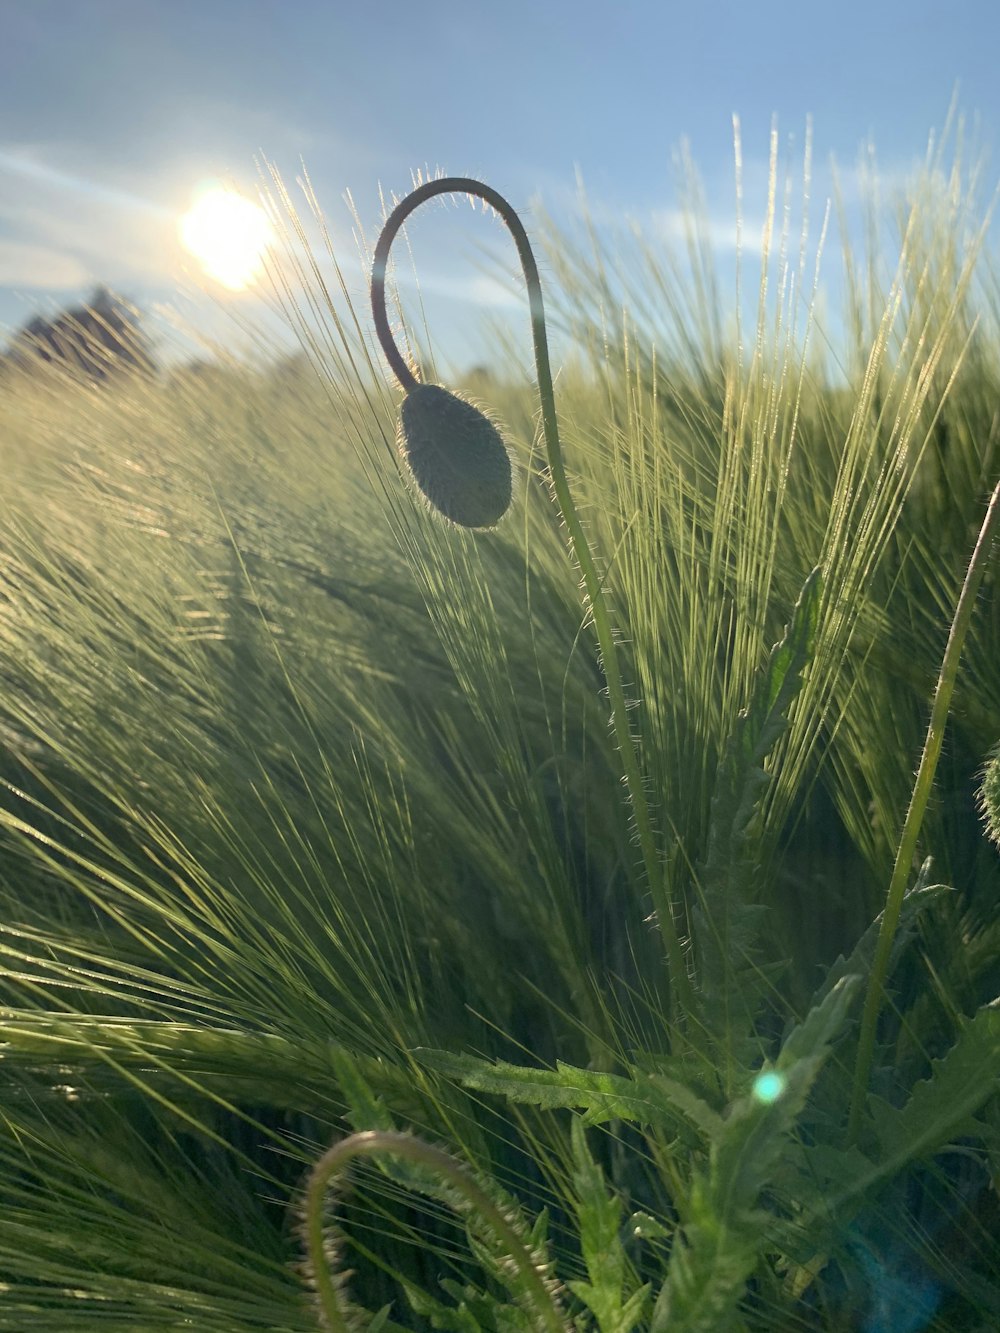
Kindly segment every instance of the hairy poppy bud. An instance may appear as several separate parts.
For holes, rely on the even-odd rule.
[[[474,405],[437,385],[420,384],[409,391],[401,405],[399,438],[400,448],[420,488],[433,507],[454,523],[469,528],[492,528],[506,512],[512,499],[512,467],[505,443],[494,424]]]
[[[987,835],[1000,846],[1000,747],[995,747],[983,772],[979,796],[980,809],[985,823]]]

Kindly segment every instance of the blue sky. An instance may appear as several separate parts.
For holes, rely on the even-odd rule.
[[[758,3],[525,0],[359,4],[320,0],[0,0],[0,331],[84,294],[100,280],[129,295],[159,320],[170,307],[224,339],[238,334],[222,312],[253,320],[260,311],[254,297],[198,296],[182,272],[175,225],[199,183],[222,176],[253,189],[255,155],[265,152],[291,181],[304,158],[348,273],[365,290],[344,192],[350,190],[366,229],[376,229],[380,191],[404,193],[415,170],[429,167],[484,178],[522,207],[539,201],[558,221],[573,224],[579,172],[600,225],[628,216],[654,238],[670,227],[677,201],[672,153],[685,139],[703,177],[723,274],[730,257],[734,217],[732,116],[741,117],[748,231],[763,214],[769,131],[776,115],[784,154],[799,155],[808,117],[812,119],[816,169],[812,209],[817,226],[835,156],[849,192],[863,142],[872,139],[887,180],[901,179],[924,156],[929,132],[943,123],[954,92],[979,142],[992,153],[985,178],[996,181],[1000,148],[1000,9],[995,0],[873,0],[820,5],[803,0]],[[482,243],[503,254],[499,229],[453,210],[414,230],[428,312],[438,347],[455,366],[489,358],[481,316],[518,318],[500,285],[483,277]]]

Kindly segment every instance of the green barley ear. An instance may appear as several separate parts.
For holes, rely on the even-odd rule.
[[[983,772],[982,780],[978,793],[978,805],[984,821],[986,834],[994,843],[1000,846],[1000,743],[991,751]]]
[[[512,495],[512,470],[507,448],[496,426],[475,406],[438,385],[418,384],[404,398],[400,412],[399,446],[418,485],[433,507],[456,525],[472,528],[494,527],[510,506]]]

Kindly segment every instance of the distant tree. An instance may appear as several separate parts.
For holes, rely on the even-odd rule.
[[[103,381],[126,371],[149,373],[155,368],[148,337],[141,330],[139,312],[102,286],[97,288],[87,303],[69,308],[50,319],[43,316],[33,317],[13,338],[5,356],[10,365],[29,370],[40,362],[64,366],[93,381]]]

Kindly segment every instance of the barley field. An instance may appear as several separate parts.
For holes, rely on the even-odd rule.
[[[273,204],[286,223],[275,294],[303,347],[300,357],[123,374],[99,383],[52,363],[0,376],[0,1125],[0,1329],[18,1333],[359,1329],[611,1333],[988,1332],[1000,1326],[1000,863],[981,811],[983,771],[1000,736],[1000,605],[987,504],[1000,476],[1000,295],[985,207],[958,155],[940,150],[900,195],[887,240],[880,219],[853,245],[828,240],[821,262],[841,275],[836,345],[819,311],[811,256],[775,165],[772,237],[738,297],[726,288],[692,213],[689,251],[586,246],[533,217],[549,321],[563,342],[554,397],[566,483],[558,481],[535,384],[506,362],[447,386],[490,411],[512,460],[510,509],[495,527],[471,531],[439,516],[397,448],[398,392],[372,333],[370,311],[333,295],[352,259],[308,251],[276,183]],[[396,305],[389,267],[389,319],[433,382],[433,353]]]

